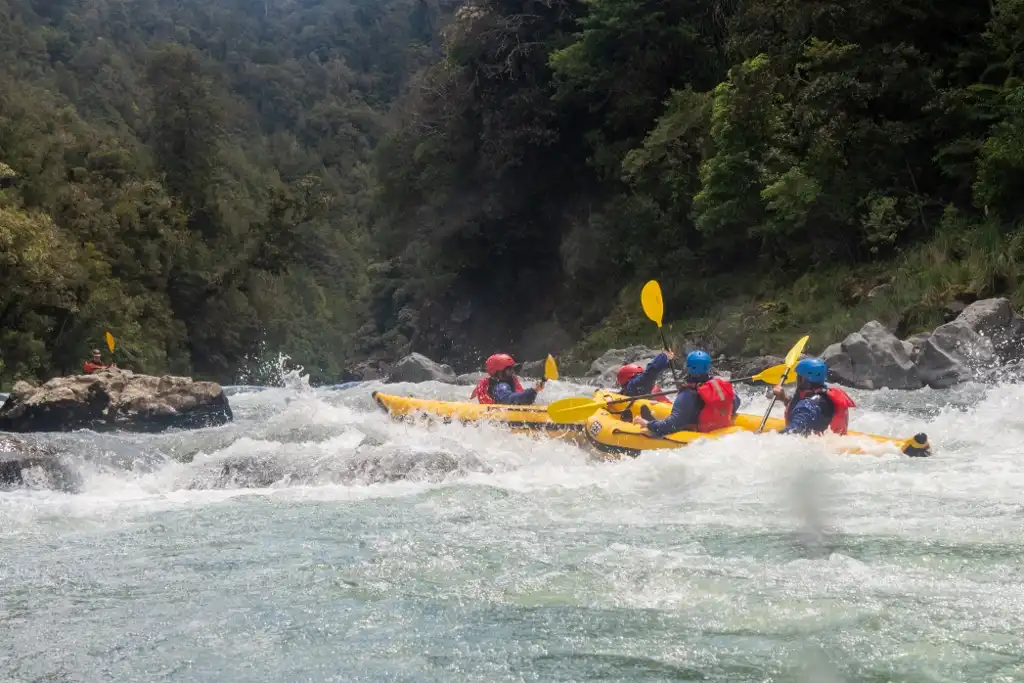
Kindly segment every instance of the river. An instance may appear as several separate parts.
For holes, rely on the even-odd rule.
[[[398,424],[388,419],[369,398],[373,389],[452,399],[466,397],[471,387],[371,383],[343,390],[311,390],[292,373],[284,387],[232,394],[235,422],[222,428],[158,435],[75,433],[42,437],[76,455],[82,490],[74,495],[29,487],[0,494],[0,681],[200,681],[221,683],[307,681],[607,681],[838,682],[1024,681],[1024,385],[963,386],[950,390],[851,392],[858,402],[852,428],[901,437],[927,431],[935,454],[926,460],[890,454],[833,456],[819,439],[743,435],[621,462],[598,462],[576,446],[479,426]],[[559,381],[542,394],[546,400],[579,394],[587,388]],[[769,403],[758,391],[743,389],[744,412],[763,412]]]

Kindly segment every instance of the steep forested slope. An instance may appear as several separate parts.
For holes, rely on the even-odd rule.
[[[367,162],[386,125],[387,111],[409,75],[436,57],[438,28],[446,10],[427,0],[260,2],[177,0],[0,0],[0,381],[72,371],[109,328],[118,340],[122,363],[155,372],[168,369],[231,380],[257,360],[262,349],[284,349],[320,377],[337,377],[360,323],[367,267],[363,255],[373,183]]]
[[[385,214],[375,240],[383,264],[374,312],[376,326],[430,354],[457,353],[453,340],[508,341],[517,326],[541,316],[556,317],[569,329],[591,329],[613,310],[618,291],[656,276],[663,282],[671,315],[713,319],[730,300],[751,303],[738,324],[765,333],[837,319],[836,310],[888,316],[904,330],[930,322],[946,300],[997,294],[1020,296],[1024,245],[1018,213],[1024,154],[1021,66],[1023,4],[1018,0],[996,2],[763,0],[739,3],[716,0],[474,0],[462,7],[444,42],[445,58],[429,70],[406,103],[404,125],[381,146]],[[880,283],[890,283],[869,301],[866,292]],[[747,340],[737,346],[754,351],[760,342]],[[816,349],[834,340],[819,334]]]
[[[984,3],[791,0],[485,0],[437,5],[435,0],[265,2],[140,0],[0,1],[0,381],[72,371],[109,328],[134,367],[236,379],[266,351],[284,350],[322,379],[340,378],[345,365],[366,355],[393,356],[412,350],[455,361],[500,348],[528,354],[589,335],[589,343],[615,343],[650,327],[638,320],[634,289],[651,277],[662,281],[669,315],[722,341],[721,318],[743,332],[722,344],[735,351],[776,346],[796,329],[815,329],[818,349],[855,318],[882,317],[905,331],[930,323],[949,300],[1001,294],[1022,298],[1024,237],[1018,216],[1024,155],[1024,86],[1021,81],[1022,1]]]

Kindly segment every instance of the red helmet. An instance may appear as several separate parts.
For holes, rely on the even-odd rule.
[[[485,368],[488,374],[492,376],[505,369],[516,365],[514,360],[509,354],[496,354],[489,357],[485,363]]]
[[[616,377],[619,385],[623,386],[632,379],[643,372],[644,370],[642,366],[638,364],[628,364],[619,369]]]

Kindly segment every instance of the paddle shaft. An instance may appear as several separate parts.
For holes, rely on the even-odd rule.
[[[669,359],[670,367],[672,374],[674,383],[678,386],[680,385],[674,362],[670,357]],[[663,328],[659,327],[659,331],[663,342],[663,346],[666,351],[669,349]]]
[[[778,397],[773,395],[772,401],[762,420],[758,429],[758,433],[763,432],[764,427],[778,398]],[[782,377],[780,384],[785,384],[786,379],[788,378],[789,368],[787,368]]]

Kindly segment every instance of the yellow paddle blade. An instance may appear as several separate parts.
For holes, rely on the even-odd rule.
[[[556,401],[548,405],[547,410],[548,416],[556,423],[573,423],[585,420],[597,410],[604,407],[605,403],[599,402],[583,397],[571,397]]]
[[[544,373],[544,380],[558,380],[558,370],[556,362],[552,355],[548,354],[545,362]]]
[[[786,375],[785,384],[791,384],[796,382],[796,377],[795,373],[786,373],[788,367],[784,364],[773,366],[750,378],[753,381],[759,381],[771,385],[778,385],[783,379],[783,375]]]
[[[641,292],[641,301],[643,309],[647,317],[654,322],[660,328],[662,324],[664,311],[664,307],[661,289],[657,280],[651,280],[646,283]]]
[[[112,334],[108,330],[105,334],[106,343],[111,353],[113,353],[115,348],[115,340]]]
[[[788,353],[785,359],[785,366],[788,368],[792,368],[797,363],[802,352],[810,336],[805,336],[800,339]]]

